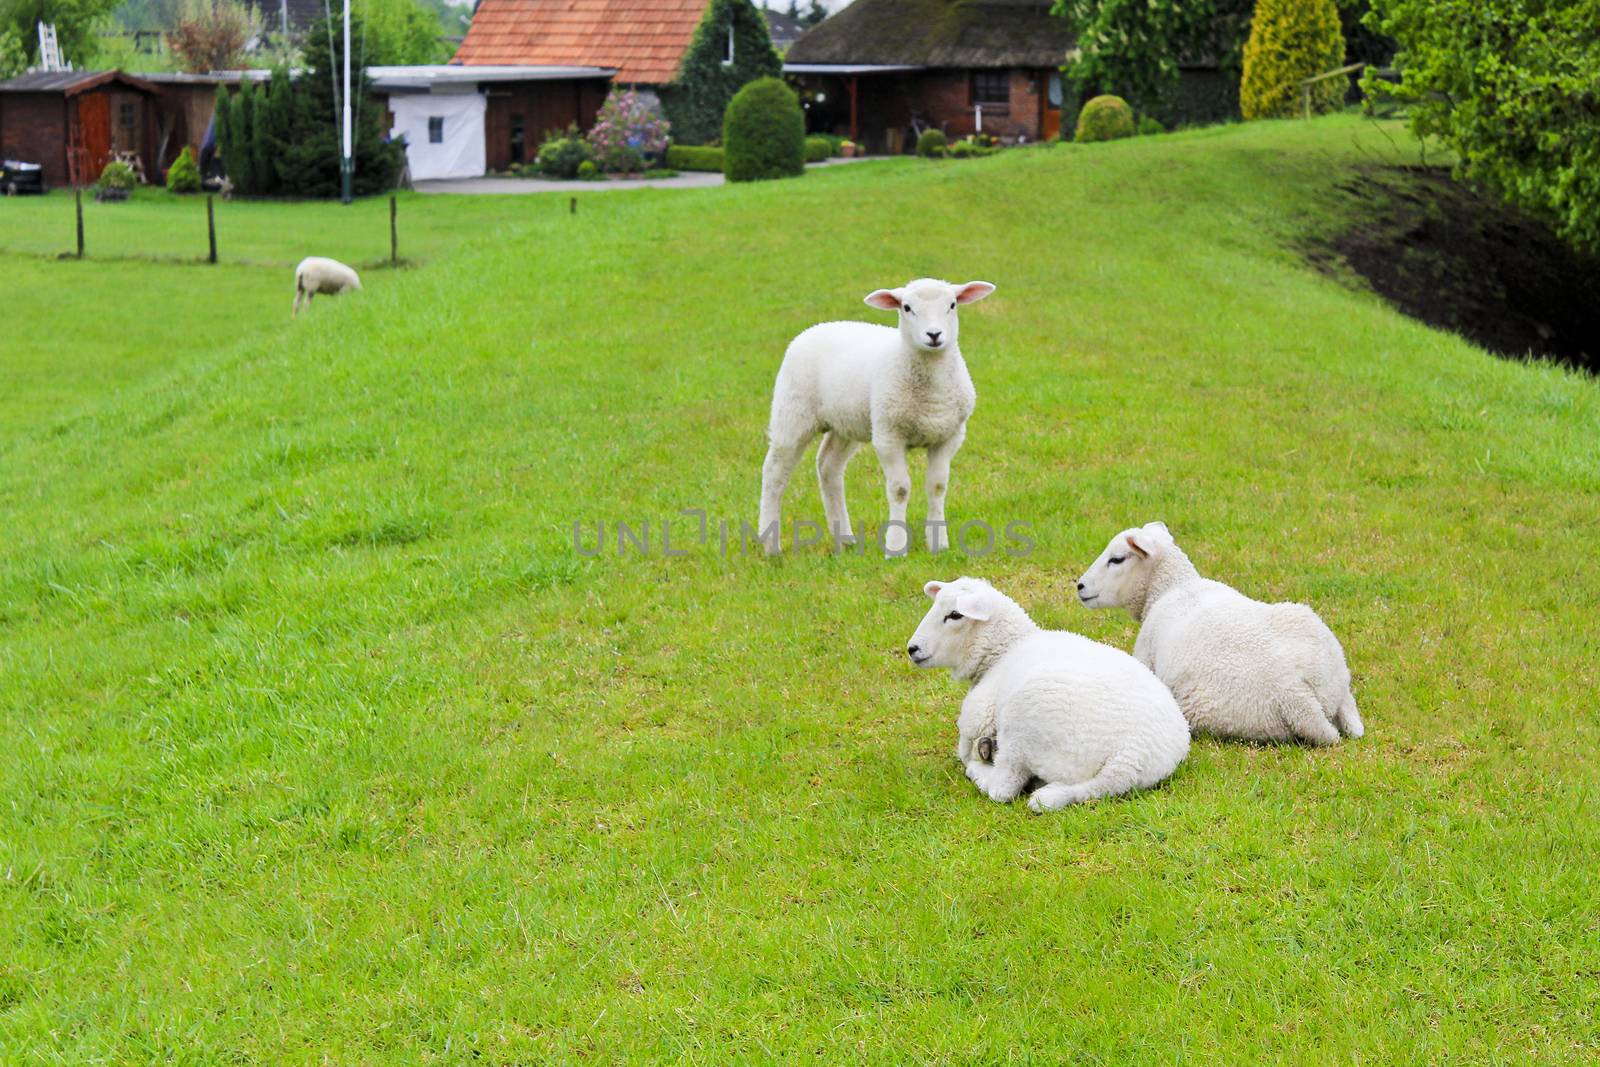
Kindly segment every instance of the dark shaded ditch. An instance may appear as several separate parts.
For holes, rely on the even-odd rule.
[[[1317,240],[1307,251],[1311,260],[1324,268],[1351,270],[1408,316],[1462,335],[1490,351],[1514,359],[1549,358],[1595,373],[1600,371],[1600,258],[1579,253],[1557,237],[1548,226],[1487,194],[1453,181],[1446,169],[1372,166],[1338,186],[1339,194],[1355,202],[1342,205],[1341,216],[1352,221],[1345,230]]]

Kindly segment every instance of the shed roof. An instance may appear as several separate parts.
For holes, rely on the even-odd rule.
[[[37,92],[60,93],[71,96],[114,82],[148,93],[159,93],[159,88],[150,82],[121,71],[42,71],[28,73],[0,83],[0,92]]]
[[[790,65],[897,65],[945,68],[1059,67],[1074,40],[1067,20],[1051,15],[1052,0],[857,0],[809,30],[791,45],[784,59]]]
[[[482,0],[453,62],[468,65],[499,65],[576,66],[616,68],[619,83],[665,85],[674,79],[709,0]]]
[[[436,87],[457,87],[488,83],[565,80],[610,79],[617,71],[613,68],[578,66],[490,65],[454,65],[369,66],[366,71],[377,91],[426,91]]]

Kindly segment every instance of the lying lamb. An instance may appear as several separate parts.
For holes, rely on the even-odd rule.
[[[959,285],[922,278],[897,289],[878,289],[864,299],[869,306],[898,312],[898,329],[862,322],[829,322],[806,329],[790,343],[776,379],[764,466],[758,530],[770,552],[781,551],[781,500],[794,468],[813,437],[823,434],[816,461],[827,524],[833,537],[843,543],[853,537],[844,492],[845,468],[862,443],[872,442],[885,475],[890,519],[883,536],[886,555],[901,555],[907,548],[906,512],[911,485],[906,450],[927,448],[927,547],[938,553],[949,543],[944,528],[944,505],[951,461],[964,440],[965,426],[975,406],[975,391],[958,346],[958,305],[981,301],[996,287],[981,280]]]
[[[1040,630],[1020,606],[982,580],[963,577],[951,583],[929,582],[924,590],[935,602],[908,645],[907,652],[917,667],[950,667],[955,677],[973,682],[960,712],[957,754],[974,784],[994,801],[1010,802],[1034,776],[1047,783],[1033,793],[1028,804],[1036,813],[1153,786],[1168,777],[1189,752],[1190,731],[1170,692],[1146,668],[1121,651],[1068,632]]]
[[[1222,737],[1263,742],[1303,741],[1315,745],[1332,745],[1343,735],[1358,739],[1364,730],[1350,687],[1350,674],[1339,642],[1309,606],[1293,603],[1266,604],[1249,599],[1225,584],[1202,578],[1162,522],[1119,533],[1077,584],[1079,599],[1090,608],[1123,607],[1141,624],[1133,655],[1171,688],[1193,730]]]
[[[360,280],[355,270],[335,260],[323,257],[307,257],[298,264],[295,273],[295,296],[292,315],[297,316],[303,300],[308,307],[315,294],[336,295],[348,291],[361,289]]]

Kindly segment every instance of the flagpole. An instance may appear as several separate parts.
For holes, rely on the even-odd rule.
[[[353,156],[352,141],[351,79],[350,58],[350,0],[344,0],[343,11],[343,42],[344,46],[343,67],[342,148],[340,165],[342,202],[348,205],[352,200]]]

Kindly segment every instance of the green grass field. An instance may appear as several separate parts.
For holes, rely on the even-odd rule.
[[[1599,560],[1600,394],[1593,379],[1493,358],[1303,266],[1293,247],[1321,227],[1351,167],[1410,151],[1375,126],[1338,118],[1019,152],[967,163],[886,162],[749,187],[590,196],[573,217],[559,198],[404,200],[416,269],[369,271],[366,290],[289,322],[289,263],[303,254],[385,255],[387,205],[219,205],[225,265],[53,260],[68,199],[0,205],[0,268],[7,282],[0,374],[0,913],[0,1061],[7,1063],[517,1063],[579,1060],[1012,1062],[1591,1062],[1600,1055]],[[927,579],[979,573],[1014,595],[1042,622],[1131,647],[1132,622],[1075,606],[1071,583],[1120,527],[1164,519],[1203,570],[1264,598],[1310,601],[1345,642],[1369,735],[1326,752],[1202,742],[1162,789],[1044,817],[981,799],[952,758],[961,686],[904,661]],[[713,544],[665,559],[659,526],[686,508],[753,523],[771,381],[789,337],[822,318],[871,318],[863,294],[923,274],[996,281],[998,293],[964,314],[963,345],[980,397],[951,485],[951,519],[1032,523],[1032,555],[722,557]],[[151,197],[99,213],[90,254],[189,254],[194,204]],[[885,516],[876,461],[863,453],[848,478],[856,518]],[[590,559],[573,551],[572,522],[606,522],[612,550]],[[617,555],[614,521],[650,522],[655,553]],[[809,463],[789,490],[790,517],[822,518]]]

